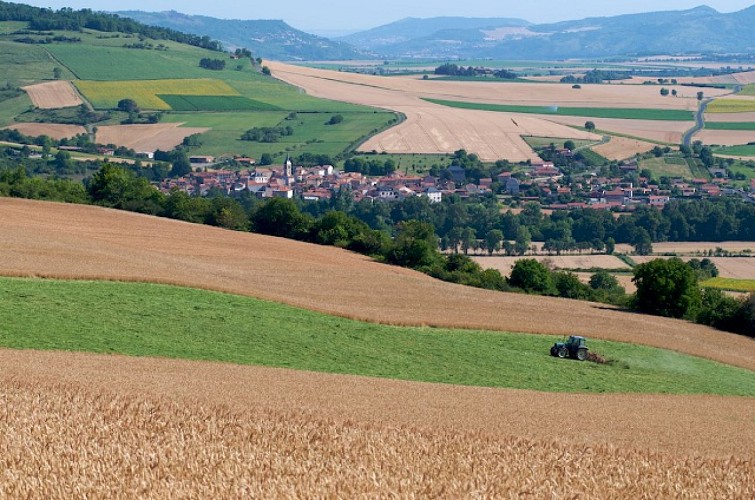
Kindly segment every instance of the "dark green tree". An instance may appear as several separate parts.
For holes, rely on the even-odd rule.
[[[138,177],[131,171],[111,164],[106,164],[92,176],[88,186],[88,192],[94,203],[115,208],[151,214],[159,214],[162,210],[162,204],[165,196],[157,190],[144,178]]]
[[[584,126],[584,127],[586,130],[591,132],[595,130],[596,127],[594,122],[592,121],[587,121]]]
[[[491,255],[500,250],[504,236],[502,231],[498,229],[493,229],[486,234],[485,241],[486,248],[490,256]]]
[[[684,262],[678,258],[670,259],[656,259],[635,267],[633,281],[637,287],[636,300],[636,308],[643,312],[669,317],[694,319],[701,308],[701,296],[695,272]]]
[[[302,240],[308,239],[314,220],[310,216],[301,212],[293,200],[281,198],[274,198],[257,206],[251,217],[252,229],[256,232],[276,236]]]
[[[440,265],[442,258],[437,249],[438,241],[434,228],[431,224],[414,220],[410,220],[400,223],[392,249],[388,252],[387,260],[392,263],[406,267],[417,268],[430,268]]]
[[[127,98],[125,99],[121,99],[117,104],[117,109],[124,112],[129,113],[138,113],[139,109],[138,104],[132,99]]]
[[[520,259],[515,264],[512,270],[508,281],[511,286],[519,288],[529,293],[544,294],[555,294],[555,288],[551,271],[544,265],[534,259]]]

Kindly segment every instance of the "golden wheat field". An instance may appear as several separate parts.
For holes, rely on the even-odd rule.
[[[138,152],[143,152],[160,150],[167,151],[171,150],[181,143],[185,137],[195,134],[200,134],[209,130],[208,128],[188,127],[181,127],[182,123],[161,123],[163,124],[140,125],[113,125],[97,127],[96,141],[101,144],[112,144],[136,150]]]
[[[621,137],[611,137],[609,142],[590,148],[595,152],[610,160],[624,160],[649,151],[655,147],[655,144],[639,140]]]
[[[53,81],[22,87],[27,93],[35,106],[42,109],[53,109],[77,106],[83,104],[81,97],[73,86],[71,82],[67,81]]]
[[[616,257],[611,255],[553,255],[551,256],[519,257],[511,256],[473,256],[472,259],[478,263],[484,268],[496,269],[505,276],[509,275],[516,262],[524,258],[534,258],[540,262],[553,269],[597,269],[628,270],[630,269],[628,265]]]
[[[472,498],[486,497],[697,498],[750,498],[755,492],[753,406],[740,398],[551,394],[415,383],[207,363],[78,354],[0,350],[4,368],[0,376],[0,497],[91,498],[138,497],[161,498],[196,497],[417,497]]]
[[[389,324],[447,326],[551,334],[577,334],[666,348],[755,370],[755,343],[743,337],[676,320],[619,312],[602,304],[492,292],[438,281],[415,271],[376,263],[369,258],[338,249],[95,207],[0,198],[0,275],[160,282],[211,289],[272,300],[340,316]]]
[[[684,255],[699,256],[701,252],[715,251],[719,249],[734,253],[739,253],[747,251],[755,252],[755,242],[741,241],[728,241],[724,242],[663,242],[653,243],[653,249],[654,253],[659,255],[669,253]],[[616,252],[625,253],[631,253],[634,249],[630,244],[618,244],[614,247]]]

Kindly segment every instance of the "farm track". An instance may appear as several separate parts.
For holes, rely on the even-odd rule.
[[[4,403],[0,408],[0,497],[92,497],[149,496],[160,497],[285,497],[424,496],[449,498],[526,496],[549,497],[572,495],[607,498],[751,498],[755,492],[755,434],[753,401],[744,398],[553,394],[417,383],[199,362],[66,353],[0,350],[0,397]]]
[[[0,198],[0,274],[10,276],[32,276],[71,279],[101,279],[166,283],[228,292],[251,296],[345,317],[388,324],[445,326],[547,334],[576,334],[665,348],[755,370],[755,343],[751,339],[676,320],[622,312],[601,304],[487,291],[441,282],[411,270],[379,264],[359,255],[333,248],[191,224],[96,207]]]

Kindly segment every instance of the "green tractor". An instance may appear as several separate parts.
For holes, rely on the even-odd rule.
[[[586,360],[588,356],[588,349],[586,345],[586,339],[581,336],[571,336],[564,342],[558,342],[553,345],[550,350],[550,354],[555,357],[562,358],[570,357],[582,361]]]

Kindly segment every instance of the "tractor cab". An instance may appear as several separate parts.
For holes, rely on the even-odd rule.
[[[588,358],[588,349],[586,345],[586,339],[581,336],[569,336],[565,342],[558,342],[553,345],[550,350],[551,355],[555,357],[562,358],[570,357],[582,361]]]

